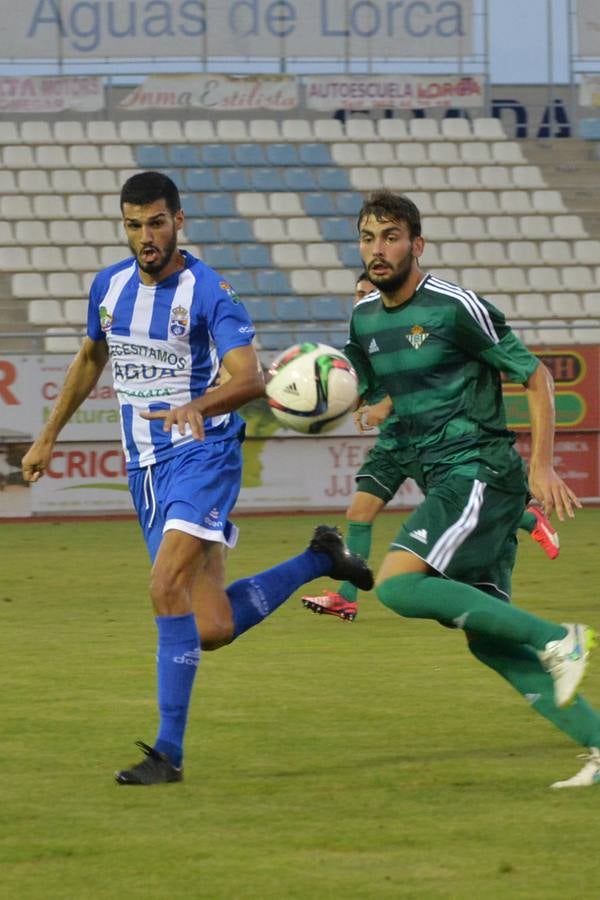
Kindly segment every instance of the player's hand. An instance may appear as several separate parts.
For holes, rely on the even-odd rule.
[[[541,504],[545,515],[549,517],[554,509],[559,520],[563,522],[566,516],[573,519],[575,513],[575,508],[582,508],[581,501],[551,466],[545,469],[530,472],[530,488],[533,495]]]
[[[377,425],[371,421],[369,415],[370,407],[366,406],[361,406],[353,413],[353,417],[356,428],[362,433],[372,431]]]
[[[35,441],[23,457],[21,463],[22,474],[24,481],[31,483],[35,483],[45,474],[51,458],[53,449],[53,445]]]
[[[165,410],[160,410],[144,412],[140,413],[141,417],[148,420],[153,420],[164,419],[163,431],[170,432],[175,426],[181,435],[185,434],[187,425],[189,424],[193,438],[200,441],[205,437],[204,420],[204,416],[196,407],[193,402],[183,406]]]

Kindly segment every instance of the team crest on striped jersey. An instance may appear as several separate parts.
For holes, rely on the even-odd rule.
[[[183,335],[187,332],[189,324],[189,312],[184,306],[178,306],[171,309],[170,323],[169,327],[171,332],[174,336],[179,337]]]
[[[105,306],[99,306],[99,312],[100,324],[102,331],[106,333],[111,330],[113,318]]]
[[[424,342],[430,334],[424,330],[422,326],[418,325],[414,325],[406,336],[407,339],[413,348],[416,350],[420,349]]]

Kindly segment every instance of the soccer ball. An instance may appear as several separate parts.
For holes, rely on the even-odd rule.
[[[308,342],[294,345],[281,353],[273,362],[269,370],[270,378],[265,388],[270,408],[279,422],[286,427],[305,434],[319,434],[335,428],[355,406],[358,393],[358,381],[356,373],[342,352],[326,344]]]

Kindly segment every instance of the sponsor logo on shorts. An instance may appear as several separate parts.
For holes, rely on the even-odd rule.
[[[223,528],[223,521],[219,518],[220,514],[219,510],[217,508],[213,508],[210,512],[204,519],[204,523],[208,526],[212,528]]]

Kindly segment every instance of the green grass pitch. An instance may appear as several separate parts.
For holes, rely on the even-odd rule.
[[[139,759],[134,740],[153,741],[156,723],[154,692],[154,625],[147,597],[148,561],[135,521],[1,525],[0,652],[2,667],[0,734],[0,894],[11,900],[247,900],[378,900],[382,898],[476,898],[542,900],[600,897],[598,834],[600,787],[551,793],[548,784],[578,771],[577,747],[538,716],[495,675],[482,667],[464,650],[464,637],[432,623],[399,619],[367,594],[354,624],[304,611],[297,594],[270,619],[229,647],[202,657],[191,709],[184,784],[135,790],[115,785],[113,770]],[[599,573],[600,510],[589,509],[561,528],[562,555],[553,563],[523,534],[515,582],[515,601],[538,614],[600,626]],[[241,518],[241,541],[229,561],[230,580],[265,568],[304,547],[315,524],[332,516]],[[388,513],[376,522],[374,562],[379,560],[400,519]],[[600,667],[593,662],[583,693],[600,707]]]

